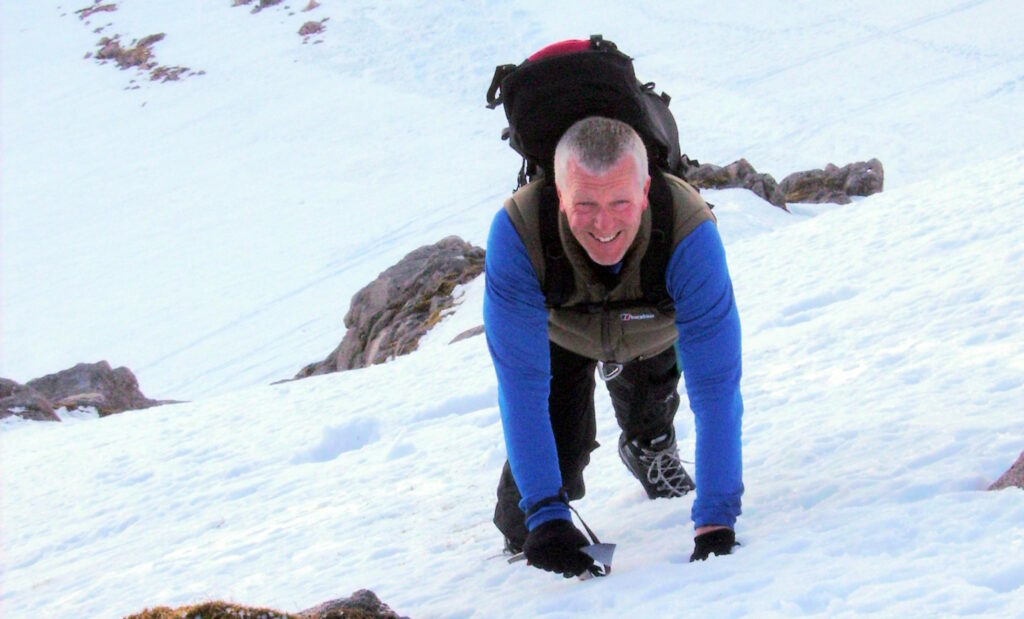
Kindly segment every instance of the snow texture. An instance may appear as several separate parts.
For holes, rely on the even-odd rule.
[[[282,4],[254,14],[227,1],[117,2],[117,11],[78,19],[80,5],[5,1],[0,9],[0,317],[0,375],[20,381],[101,358],[134,370],[147,397],[194,401],[113,416],[62,412],[60,425],[8,419],[0,423],[0,616],[116,617],[154,605],[178,605],[217,598],[295,611],[369,587],[397,612],[414,617],[1020,616],[1024,607],[1024,490],[983,491],[1024,449],[1024,159],[1024,58],[1020,45],[1024,5],[1015,0],[896,3],[868,0],[727,3],[478,1],[328,2],[308,14]],[[603,539],[619,544],[612,576],[580,583],[496,558],[502,544],[489,519],[504,451],[494,377],[482,336],[449,345],[453,336],[481,323],[482,279],[456,289],[462,303],[408,356],[372,368],[270,386],[335,348],[345,331],[341,319],[354,292],[411,250],[452,233],[483,246],[489,221],[513,185],[519,161],[498,137],[505,118],[482,107],[494,65],[518,61],[550,42],[599,32],[635,57],[638,74],[671,94],[686,153],[722,165],[741,157],[773,175],[878,157],[886,168],[885,192],[844,205],[793,205],[789,215],[742,190],[709,191],[726,245],[744,330],[744,507],[736,555],[691,565],[690,498],[649,501],[614,453],[617,430],[607,394],[598,388],[598,441],[579,510]],[[160,62],[206,72],[171,84],[84,58],[103,34],[137,38],[163,31],[153,49]],[[676,423],[683,457],[693,459],[693,421],[684,405]],[[297,32],[304,21],[328,18],[325,31],[305,44]]]

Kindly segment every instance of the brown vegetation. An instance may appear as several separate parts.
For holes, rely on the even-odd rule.
[[[115,3],[100,5],[98,0],[97,0],[96,5],[75,11],[83,21],[95,13],[104,12],[113,12],[118,9]]]
[[[165,38],[164,32],[147,36],[138,41],[134,41],[131,47],[122,47],[119,34],[112,37],[103,37],[97,44],[100,48],[94,56],[100,63],[111,59],[122,69],[128,69],[133,67],[149,71],[151,81],[177,81],[184,75],[200,75],[204,72],[194,72],[187,67],[158,65],[154,59],[152,46]]]
[[[125,69],[132,67],[140,67],[148,69],[154,68],[156,64],[150,61],[153,55],[151,46],[164,38],[164,34],[160,33],[145,37],[130,47],[123,47],[120,42],[119,34],[112,37],[104,37],[96,44],[101,48],[94,56],[99,60],[114,60],[120,68]]]
[[[284,0],[259,0],[258,4],[253,8],[252,13],[257,13],[266,8],[280,4]],[[236,1],[236,7],[237,5],[237,0]],[[245,3],[248,4],[248,2]]]
[[[172,609],[168,607],[158,607],[125,617],[125,619],[257,619],[298,619],[298,615],[292,615],[269,609],[248,607],[222,602],[208,602],[202,604]]]
[[[221,601],[211,601],[177,608],[157,607],[127,616],[125,619],[398,619],[398,615],[371,592],[367,590],[354,592],[353,597],[330,601],[313,608],[296,613],[289,613],[267,608],[250,607]]]

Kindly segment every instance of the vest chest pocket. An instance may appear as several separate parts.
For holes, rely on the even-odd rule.
[[[552,309],[549,314],[549,336],[552,341],[576,353],[596,360],[622,362],[630,361],[640,356],[647,356],[659,353],[674,343],[677,335],[673,316],[650,306],[634,305],[623,305],[599,311],[576,311],[569,309]]]

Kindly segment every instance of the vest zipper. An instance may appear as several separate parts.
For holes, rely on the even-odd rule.
[[[606,296],[602,301],[601,322],[601,345],[603,353],[603,357],[602,361],[614,361],[614,354],[611,348],[611,339],[612,317],[608,304],[608,297]]]

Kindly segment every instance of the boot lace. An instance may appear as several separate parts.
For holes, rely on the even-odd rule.
[[[675,442],[660,449],[654,448],[653,443],[657,443],[657,439],[652,442],[652,447],[646,447],[638,445],[640,453],[638,459],[646,470],[647,480],[661,491],[669,493],[673,497],[682,497],[694,488],[693,482],[685,470],[678,454],[678,449]]]

